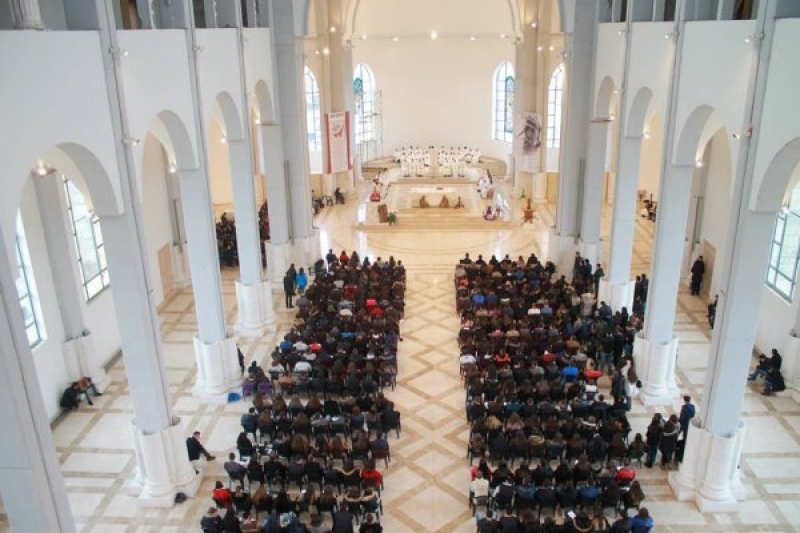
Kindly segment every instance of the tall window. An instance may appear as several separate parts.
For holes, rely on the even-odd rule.
[[[563,62],[556,70],[552,76],[549,84],[548,95],[547,141],[547,148],[558,148],[560,144],[562,113],[562,105],[565,69]]]
[[[84,194],[64,175],[63,180],[66,192],[67,204],[85,295],[88,302],[106,288],[110,283],[103,238],[98,217],[89,209]]]
[[[492,139],[502,141],[511,142],[513,137],[513,102],[515,86],[515,82],[513,66],[508,62],[504,62],[495,70],[493,89],[493,130]]]
[[[322,152],[322,146],[321,113],[319,87],[316,78],[306,64],[304,71],[307,128],[309,151],[316,152]]]
[[[377,113],[376,106],[376,91],[374,75],[371,69],[365,64],[361,63],[355,67],[353,84],[356,112],[356,144],[375,140],[375,118]]]
[[[24,325],[30,347],[32,348],[40,343],[45,338],[44,324],[40,307],[37,289],[32,270],[29,252],[23,226],[19,215],[17,219],[16,242],[16,257],[18,272],[16,287],[22,312]]]
[[[795,279],[800,251],[800,184],[792,192],[788,207],[783,209],[777,216],[770,254],[766,283],[781,296],[788,301],[792,301]]]

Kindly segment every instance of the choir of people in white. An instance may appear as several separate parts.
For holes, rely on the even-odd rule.
[[[426,149],[419,146],[404,146],[394,152],[394,160],[400,164],[403,177],[432,175],[451,176],[465,176],[467,165],[478,165],[481,155],[480,149],[465,147],[451,147],[447,149],[443,146],[437,148],[430,146]],[[438,172],[431,168],[431,163],[434,158],[438,168]]]

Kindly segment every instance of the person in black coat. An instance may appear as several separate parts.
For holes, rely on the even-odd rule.
[[[699,256],[692,265],[691,272],[691,280],[690,287],[692,295],[699,295],[701,286],[705,271],[705,264],[702,256]]]
[[[295,288],[295,279],[293,275],[288,271],[287,272],[283,279],[283,285],[285,297],[285,302],[286,308],[293,308],[293,299]]]
[[[80,403],[80,391],[77,382],[73,382],[63,393],[61,398],[60,405],[63,409],[69,410],[78,408]]]
[[[222,529],[222,520],[215,507],[209,507],[208,511],[202,518],[200,523],[203,533],[219,533]]]
[[[200,460],[199,459],[202,454],[208,462],[215,459],[203,446],[199,441],[200,435],[200,431],[195,431],[192,436],[187,439],[187,449],[190,461]]]

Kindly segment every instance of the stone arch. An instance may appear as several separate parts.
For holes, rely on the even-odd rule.
[[[774,156],[765,170],[753,207],[755,211],[764,211],[775,212],[780,208],[787,190],[791,184],[790,180],[796,168],[800,162],[800,137],[796,137],[785,144],[781,148]]]
[[[216,96],[215,103],[221,112],[222,124],[227,139],[232,140],[240,140],[244,139],[241,115],[234,99],[227,91],[222,91]]]
[[[650,119],[650,106],[653,96],[653,91],[647,87],[642,87],[635,96],[630,107],[625,125],[624,132],[625,136],[630,137],[641,137]]]
[[[262,121],[277,121],[272,94],[267,83],[263,80],[259,80],[256,84],[254,90],[256,108]]]
[[[611,103],[615,86],[614,82],[610,76],[605,76],[601,82],[596,95],[594,117],[602,119],[609,118]]]
[[[693,166],[697,158],[697,152],[701,145],[700,143],[710,119],[715,112],[713,108],[707,105],[701,105],[692,111],[680,129],[680,133],[677,139],[673,161],[674,164],[680,166]]]
[[[179,169],[193,169],[198,167],[197,159],[192,141],[188,131],[185,125],[178,115],[169,110],[163,110],[158,114],[149,131],[160,141],[167,151],[172,160]]]

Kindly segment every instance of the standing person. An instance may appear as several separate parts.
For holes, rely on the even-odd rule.
[[[283,285],[285,297],[285,304],[286,308],[290,309],[294,307],[292,299],[294,295],[295,285],[295,277],[288,270],[283,279]]]
[[[681,408],[679,416],[680,430],[680,434],[685,440],[688,433],[688,426],[691,420],[696,415],[696,410],[695,405],[691,403],[691,397],[688,395],[683,396],[684,404]]]
[[[596,269],[593,274],[594,282],[594,292],[597,297],[599,294],[599,287],[600,281],[604,276],[604,271],[600,263],[597,263]]]
[[[702,256],[699,256],[692,265],[691,270],[691,282],[690,287],[692,295],[699,295],[705,271],[705,264]]]
[[[707,317],[709,322],[709,328],[713,330],[715,319],[718,302],[718,295],[716,295],[714,301],[708,305]]]
[[[304,293],[308,283],[308,278],[302,266],[297,273],[295,277],[295,283],[297,287],[298,292],[302,295]]]
[[[646,431],[646,443],[647,459],[645,463],[645,467],[652,468],[657,454],[663,430],[661,423],[661,415],[656,413],[653,417],[651,422]]]

